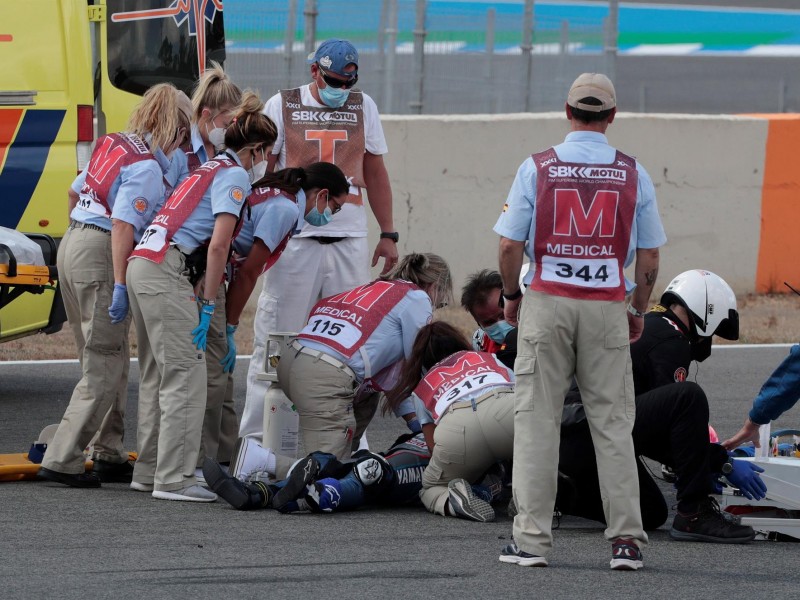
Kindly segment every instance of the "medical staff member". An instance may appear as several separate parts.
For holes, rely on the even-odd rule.
[[[592,431],[603,493],[607,499],[606,538],[612,542],[612,570],[634,570],[642,567],[641,546],[647,542],[640,513],[635,457],[631,437],[634,415],[634,403],[629,342],[637,339],[658,269],[658,248],[666,241],[649,175],[637,161],[608,145],[605,133],[617,113],[614,86],[604,74],[585,73],[578,77],[570,88],[564,111],[572,129],[562,144],[531,156],[519,168],[502,213],[494,229],[500,236],[500,271],[503,280],[506,322],[515,326],[519,321],[516,402],[513,493],[519,513],[514,520],[514,542],[502,550],[500,560],[524,566],[546,566],[552,543],[552,516],[556,492],[559,438],[562,407],[573,376],[577,378]],[[628,287],[622,270],[636,257],[635,286],[626,314],[625,298]],[[531,265],[524,296],[518,282],[527,241]]]
[[[214,456],[227,464],[237,438],[238,430],[238,420],[233,401],[233,379],[225,367],[225,358],[228,352],[228,337],[226,331],[225,308],[226,287],[225,282],[221,282],[215,298],[216,308],[209,330],[206,352],[207,374],[207,400],[199,460],[206,456]],[[189,170],[193,171],[224,149],[226,130],[232,121],[236,107],[241,102],[242,92],[217,62],[213,62],[199,78],[192,95],[193,117],[192,121],[191,144],[187,151]],[[199,479],[202,475],[199,463],[195,474]]]
[[[170,158],[188,135],[189,119],[186,96],[169,84],[159,84],[147,91],[131,116],[127,131],[103,136],[97,140],[89,165],[76,179],[69,191],[70,225],[60,244],[57,261],[62,294],[69,322],[74,334],[83,375],[73,393],[68,407],[42,462],[38,477],[74,487],[100,487],[102,481],[130,481],[132,470],[123,443],[127,380],[129,364],[128,330],[130,325],[125,273],[126,260],[136,239],[163,202],[169,174],[173,185],[177,176]],[[99,429],[94,447],[92,472],[86,474],[84,450]]]
[[[267,174],[255,183],[248,200],[242,226],[233,243],[235,267],[235,275],[227,295],[227,318],[229,331],[237,327],[242,312],[260,275],[274,266],[282,254],[293,233],[299,230],[305,222],[321,227],[330,223],[332,216],[340,211],[348,193],[349,185],[343,172],[335,164],[319,162],[304,168],[290,168]],[[229,345],[226,364],[232,372],[236,348]]]
[[[399,238],[393,224],[391,188],[383,157],[388,151],[376,104],[370,96],[354,87],[358,82],[359,53],[348,40],[331,39],[323,42],[309,59],[311,82],[298,88],[280,91],[266,102],[265,112],[278,126],[278,138],[270,156],[270,168],[301,167],[317,161],[332,162],[341,168],[351,185],[349,198],[342,209],[324,229],[308,224],[287,243],[284,259],[266,274],[254,321],[254,347],[247,378],[247,395],[239,432],[239,436],[254,436],[258,442],[262,439],[264,399],[269,383],[256,377],[264,369],[267,335],[276,332],[297,332],[303,327],[310,310],[319,299],[346,291],[370,281],[365,192],[381,233],[370,262],[374,266],[384,257],[382,273],[387,273],[398,261],[397,243]]]
[[[386,395],[389,406],[399,405],[410,393],[415,405],[415,412],[432,454],[430,462],[424,471],[421,501],[430,512],[445,516],[454,516],[481,522],[494,521],[495,513],[491,505],[492,495],[488,490],[477,490],[472,486],[494,463],[512,459],[514,432],[514,373],[491,353],[471,351],[469,342],[453,327],[441,321],[424,326],[417,335],[411,359],[404,364],[398,385]]]
[[[358,440],[377,408],[378,392],[393,388],[401,361],[410,359],[416,333],[432,318],[433,307],[445,306],[452,297],[451,275],[447,264],[438,254],[408,254],[387,274],[372,282],[322,300],[312,310],[306,325],[281,357],[277,369],[279,383],[297,409],[304,447],[333,454],[340,460],[349,457],[354,440]],[[264,472],[283,479],[295,458],[275,454],[273,449],[263,448],[251,438],[241,438],[231,462],[234,477],[245,479]]]
[[[159,392],[140,398],[137,460],[131,487],[140,491],[150,491],[158,499],[204,502],[215,501],[216,495],[197,485],[195,475],[207,395],[205,353],[208,330],[215,311],[215,298],[226,267],[235,228],[250,188],[276,136],[274,124],[261,113],[263,106],[255,93],[245,93],[225,137],[225,152],[196,169],[173,193],[148,228],[133,253],[128,268],[128,277],[132,291],[131,306],[140,347],[146,347],[143,375],[142,386]],[[187,258],[205,251],[207,259],[202,277],[201,289],[196,292],[187,267]]]

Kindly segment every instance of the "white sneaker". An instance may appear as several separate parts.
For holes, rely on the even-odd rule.
[[[183,489],[172,491],[152,491],[153,498],[168,500],[196,502],[213,502],[217,500],[216,494],[199,485],[193,485]]]
[[[154,485],[152,484],[141,483],[135,482],[130,482],[130,488],[136,491],[143,492],[152,492],[154,489]]]
[[[195,477],[199,485],[207,487],[205,479],[201,468],[196,468],[195,473]]]
[[[248,482],[268,479],[269,475],[274,473],[274,466],[275,456],[271,449],[265,448],[253,439],[248,437],[238,438],[232,457],[230,474],[241,481]],[[272,469],[268,468],[272,462]]]

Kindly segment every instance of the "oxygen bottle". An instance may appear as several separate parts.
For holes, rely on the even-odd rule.
[[[293,457],[297,456],[299,433],[299,417],[295,408],[278,384],[275,382],[270,385],[265,395],[264,428],[263,446],[283,455]]]
[[[263,373],[258,374],[258,378],[271,382],[264,398],[263,446],[285,456],[296,457],[298,451],[299,431],[299,416],[294,406],[285,394],[279,384],[276,369],[281,355],[296,334],[290,333],[276,333],[268,335],[266,358]]]

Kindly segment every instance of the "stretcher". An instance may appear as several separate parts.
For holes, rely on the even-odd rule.
[[[54,282],[58,279],[56,264],[43,265],[19,264],[11,248],[5,244],[0,243],[0,249],[4,250],[8,261],[0,263],[0,308],[4,307],[23,294],[28,293],[40,294],[46,289],[52,289]],[[50,258],[55,258],[56,252],[56,246],[54,240],[48,236],[37,235],[30,238],[42,246],[43,254]]]
[[[21,453],[0,454],[0,482],[8,482],[28,480],[36,480],[40,466],[39,462],[30,461],[29,454],[38,454],[37,458],[40,462],[42,452],[51,441],[59,424],[53,424],[44,428],[29,452]],[[90,446],[86,453],[85,470],[88,471],[92,469],[93,461],[89,458],[92,454]],[[137,457],[137,452],[128,452],[129,460],[135,461]]]
[[[724,488],[720,505],[726,511],[740,516],[742,524],[752,526],[757,533],[757,539],[782,539],[782,536],[789,536],[800,542],[800,458],[787,456],[774,456],[770,457],[737,457],[736,460],[753,462],[765,470],[760,475],[767,487],[767,496],[762,500],[758,501],[746,499],[737,488]]]

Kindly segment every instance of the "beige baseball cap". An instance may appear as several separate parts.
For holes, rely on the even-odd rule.
[[[601,112],[616,107],[616,97],[614,85],[606,75],[597,73],[582,73],[574,82],[569,90],[567,102],[569,106],[589,112]],[[599,105],[580,102],[583,98],[595,98],[601,102]]]

